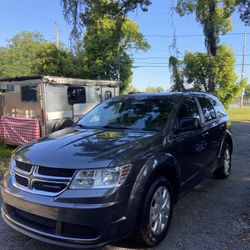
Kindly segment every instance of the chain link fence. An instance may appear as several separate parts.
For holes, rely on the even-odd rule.
[[[241,98],[237,98],[234,103],[230,104],[230,108],[239,108],[241,103]],[[250,107],[250,98],[248,97],[244,97],[243,102],[243,106]]]

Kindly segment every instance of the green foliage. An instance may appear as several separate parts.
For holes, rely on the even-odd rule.
[[[36,74],[47,75],[59,76],[70,77],[83,77],[82,72],[82,67],[77,59],[71,52],[64,48],[63,47],[57,48],[56,45],[50,42],[44,42],[39,48],[36,55],[37,57],[34,63],[33,70],[38,73]]]
[[[243,22],[247,25],[250,25],[250,1],[248,0],[237,0],[237,1],[239,7],[240,17]]]
[[[127,85],[125,89],[123,90],[122,94],[125,94],[138,92],[140,91],[135,87],[132,85]]]
[[[0,160],[1,162],[2,158],[10,158],[12,153],[14,149],[15,148],[11,146],[7,146],[3,141],[0,141]],[[1,173],[1,168],[0,171]]]
[[[8,41],[7,47],[0,47],[0,77],[6,77],[26,75],[33,75],[33,64],[36,59],[36,54],[39,47],[44,41],[44,39],[42,35],[38,33],[21,32]]]
[[[0,77],[9,77],[33,75],[40,75],[38,74],[59,76],[76,77],[80,76],[81,69],[75,58],[73,54],[66,49],[62,47],[57,48],[53,43],[46,41],[43,36],[39,33],[27,32],[21,32],[8,41],[7,47],[0,47]]]
[[[173,56],[172,55],[169,59],[169,67],[172,74],[171,76],[171,80],[173,81],[172,91],[184,91],[184,76],[182,71],[180,67],[181,62],[175,57]]]
[[[147,87],[144,91],[145,92],[164,92],[164,88],[160,87],[156,87],[151,86]]]
[[[121,80],[122,84],[121,91],[123,91],[132,79],[132,59],[129,54],[131,50],[147,50],[149,46],[144,37],[139,31],[139,26],[121,13],[118,15],[112,15],[113,11],[118,13],[121,6],[115,1],[111,1],[101,0],[97,2],[90,1],[81,16],[82,23],[86,27],[86,31],[84,35],[83,43],[77,45],[77,54],[83,66],[83,74],[90,79],[102,79]]]
[[[69,23],[73,26],[71,34],[73,40],[78,42],[81,35],[82,29],[83,28],[82,23],[86,26],[92,23],[93,20],[98,19],[102,19],[106,12],[113,19],[118,19],[122,16],[126,16],[129,12],[133,11],[138,7],[142,9],[143,11],[147,11],[147,7],[151,4],[151,0],[102,0],[98,1],[86,0],[61,0],[62,5],[65,18]],[[95,16],[92,14],[95,13]]]
[[[176,8],[177,12],[182,16],[186,14],[195,13],[197,21],[202,25],[205,38],[205,42],[207,47],[208,53],[214,56],[216,55],[219,42],[219,37],[221,34],[225,34],[232,29],[231,15],[235,10],[236,0],[178,0]]]
[[[247,85],[245,89],[245,95],[243,95],[247,98],[250,98],[250,85]]]
[[[237,82],[237,75],[235,71],[235,57],[234,53],[232,49],[223,44],[218,49],[217,56],[209,56],[208,54],[199,52],[193,53],[187,52],[184,57],[183,61],[179,65],[179,71],[182,71],[185,83],[184,84],[188,90],[205,91],[209,91],[209,76],[213,76],[216,80],[215,89],[214,93],[220,98],[224,105],[227,105],[233,101],[239,94],[241,89],[245,87],[246,84],[245,81],[241,82]]]
[[[177,4],[176,9],[181,16],[192,13],[196,14],[196,20],[202,25],[203,31],[205,38],[205,43],[207,50],[208,54],[212,56],[216,56],[219,46],[220,36],[225,34],[232,29],[232,25],[231,16],[235,10],[236,5],[238,0],[177,0]],[[208,90],[213,93],[215,92],[216,84],[216,75],[208,75],[208,80],[209,84],[208,86]],[[205,60],[202,61],[205,62]]]

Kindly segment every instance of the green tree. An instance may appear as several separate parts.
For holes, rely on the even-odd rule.
[[[196,20],[202,25],[203,31],[205,38],[205,44],[207,48],[208,55],[212,56],[216,56],[219,45],[220,39],[220,35],[225,34],[232,29],[231,15],[235,10],[237,0],[178,0],[176,8],[177,12],[182,16],[186,14],[194,13],[196,16]],[[210,75],[208,76],[209,84],[208,89],[210,92],[214,92],[216,87],[216,76]]]
[[[121,91],[123,91],[132,79],[132,64],[133,62],[130,53],[133,50],[147,50],[149,46],[144,37],[139,31],[138,25],[125,16],[127,13],[135,8],[139,5],[143,8],[149,4],[149,1],[113,1],[109,0],[91,1],[83,0],[85,1],[65,0],[67,1],[62,1],[66,18],[73,24],[72,37],[78,41],[76,52],[82,63],[84,75],[91,79],[105,79],[120,80],[122,83]],[[85,31],[83,41],[79,42],[80,33],[79,29],[79,25],[85,27]],[[75,8],[71,9],[73,5]]]
[[[179,61],[176,57],[172,56],[169,59],[169,68],[171,72],[171,79],[173,83],[172,87],[172,91],[183,91],[185,90],[184,85],[184,79],[183,70],[181,68],[181,61]]]
[[[78,59],[69,51],[65,48],[61,46],[61,47],[57,48],[56,45],[50,42],[43,42],[39,47],[36,54],[36,58],[33,64],[33,71],[37,74],[58,76],[69,77],[84,78],[82,67]]]
[[[95,11],[97,20],[102,18],[102,15],[108,14],[112,19],[118,19],[125,16],[130,12],[134,10],[139,7],[144,11],[148,11],[148,7],[152,2],[149,0],[102,0],[98,1],[88,0],[61,0],[62,8],[63,6],[63,11],[65,18],[72,26],[71,36],[74,41],[78,42],[80,38],[83,29],[83,25],[91,24],[93,20],[93,9],[97,8],[99,12]]]
[[[123,92],[123,94],[134,93],[139,92],[139,90],[135,87],[132,85],[127,85]]]
[[[116,21],[107,16],[106,16],[101,19],[95,19],[92,25],[89,25],[85,34],[82,52],[84,74],[91,79],[106,79],[121,80],[122,84],[121,91],[132,81],[132,59],[129,55],[129,51],[132,49],[147,49],[148,45],[139,31],[138,25],[126,18],[126,20],[119,31],[117,31],[117,25]]]
[[[160,87],[147,86],[149,87],[145,88],[144,92],[164,92],[164,88]]]
[[[39,33],[35,32],[27,32],[25,31],[18,34],[8,41],[7,47],[0,47],[0,77],[9,77],[29,75],[40,75],[38,74],[61,76],[76,77],[80,76],[81,70],[80,65],[78,64],[74,55],[62,46],[58,48],[52,43],[45,40],[43,36]]]
[[[44,41],[44,39],[42,35],[38,33],[26,32],[21,32],[8,41],[7,47],[0,47],[0,72],[2,77],[18,76],[25,75],[33,75],[33,64],[36,59],[36,54],[39,47]]]
[[[209,84],[208,77],[209,75],[215,77],[216,81],[215,89],[214,93],[219,97],[222,102],[226,105],[232,102],[239,94],[241,89],[245,87],[245,82],[237,82],[238,77],[235,71],[235,58],[233,50],[224,44],[218,47],[217,55],[213,57],[209,56],[205,53],[186,53],[183,62],[184,74],[187,87],[192,90],[209,91]]]
[[[243,22],[247,25],[250,25],[250,1],[248,0],[237,0],[237,3],[239,7],[240,17]]]
[[[246,98],[250,98],[250,85],[247,85],[245,89],[245,96]]]

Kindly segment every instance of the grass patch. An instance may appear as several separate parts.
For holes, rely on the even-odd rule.
[[[13,150],[14,150],[14,147],[13,146],[9,146],[4,143],[5,142],[0,142],[0,158],[10,158]]]
[[[240,108],[231,108],[227,110],[229,115],[230,115],[232,121],[250,121],[250,107],[244,107]]]
[[[11,156],[12,152],[14,149],[14,147],[13,146],[9,146],[4,143],[5,142],[0,141],[0,179],[2,174],[5,171],[8,166],[9,159]]]

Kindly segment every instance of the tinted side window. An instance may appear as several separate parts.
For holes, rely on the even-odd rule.
[[[21,101],[24,102],[37,102],[37,92],[36,85],[24,85],[26,86],[21,86]]]
[[[212,102],[216,112],[217,117],[220,118],[226,116],[227,114],[221,102],[216,98],[217,99],[213,99]]]
[[[203,115],[204,113],[205,122],[207,122],[216,118],[216,115],[215,110],[211,102],[208,98],[202,97],[200,98],[198,98],[200,104],[202,109]]]
[[[185,99],[181,105],[178,116],[179,125],[180,124],[180,120],[184,118],[192,117],[200,119],[200,117],[199,113],[198,108],[194,99],[191,98]]]
[[[68,103],[71,104],[75,104],[86,103],[86,92],[84,87],[68,87]]]

